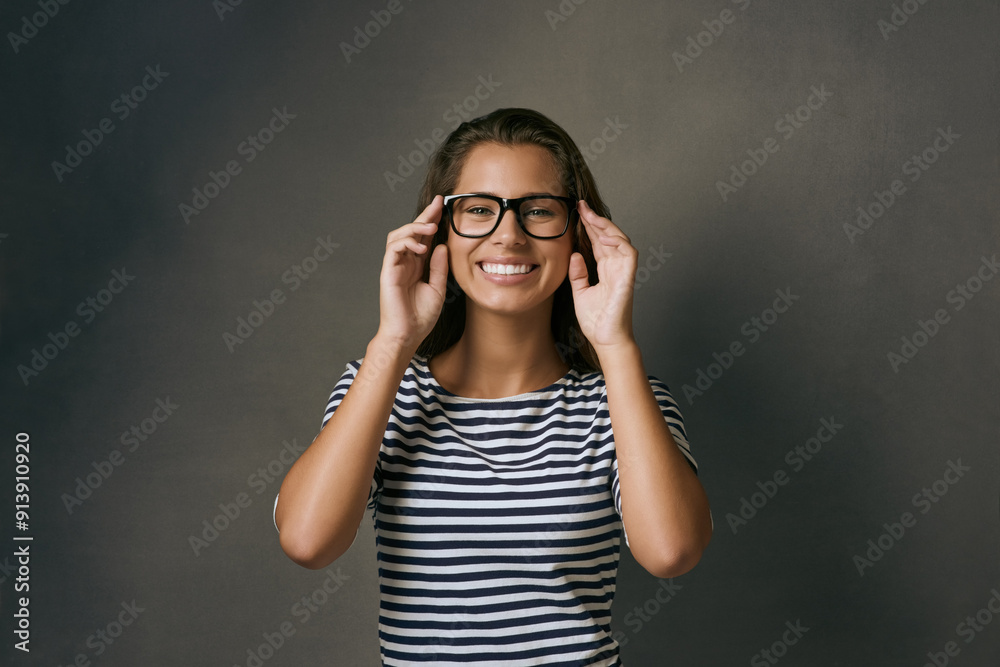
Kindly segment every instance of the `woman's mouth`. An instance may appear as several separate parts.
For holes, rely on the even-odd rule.
[[[477,262],[477,266],[482,273],[485,280],[498,285],[515,285],[534,280],[537,273],[538,265],[528,263],[514,264],[483,262]]]
[[[479,262],[478,265],[485,274],[502,276],[526,274],[531,272],[537,268],[537,265],[531,264],[502,264],[483,262]]]

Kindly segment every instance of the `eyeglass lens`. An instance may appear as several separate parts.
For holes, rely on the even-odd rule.
[[[540,197],[534,197],[520,203],[519,213],[522,223],[531,234],[542,237],[561,235],[564,231],[569,214],[567,204],[559,199]],[[452,202],[453,220],[458,233],[475,236],[489,234],[496,223],[501,207],[500,203],[487,198],[472,196],[458,198]]]

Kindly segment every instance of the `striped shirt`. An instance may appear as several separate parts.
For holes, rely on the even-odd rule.
[[[383,665],[620,665],[618,642],[612,637],[611,614],[623,530],[618,472],[603,374],[571,371],[546,388],[509,397],[492,399],[458,397],[441,387],[429,371],[426,357],[415,355],[404,374],[388,421],[372,481],[369,502],[375,529],[380,595],[379,636]],[[674,439],[695,473],[698,465],[691,454],[678,407],[662,380],[646,376]],[[347,392],[362,362],[353,360],[333,389],[323,420],[324,427]]]

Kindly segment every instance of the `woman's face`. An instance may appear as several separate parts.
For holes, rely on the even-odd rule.
[[[475,305],[488,310],[510,314],[528,311],[551,299],[555,291],[567,276],[570,257],[573,251],[573,226],[562,236],[554,239],[538,239],[527,236],[518,224],[514,211],[508,209],[492,234],[481,238],[468,238],[460,236],[449,229],[447,242],[450,268],[455,279],[468,298],[467,307]],[[455,188],[455,194],[471,193],[492,195],[504,198],[516,198],[535,194],[568,195],[561,183],[554,159],[548,151],[536,145],[503,146],[491,143],[482,143],[473,148],[468,155]],[[482,264],[509,262],[532,267],[525,275],[493,275]]]

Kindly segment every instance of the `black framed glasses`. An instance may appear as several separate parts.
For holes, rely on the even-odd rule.
[[[528,236],[539,239],[551,239],[560,237],[565,234],[577,213],[575,200],[569,197],[550,195],[533,195],[510,199],[484,194],[457,194],[444,196],[444,209],[452,230],[458,235],[469,238],[479,238],[491,235],[499,225],[500,221],[507,210],[513,210],[519,226]]]

